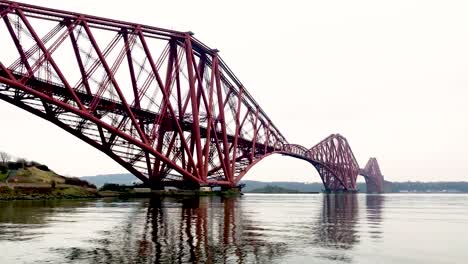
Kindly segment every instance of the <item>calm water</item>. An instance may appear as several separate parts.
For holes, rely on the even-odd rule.
[[[187,200],[163,199],[121,201],[115,200],[35,202],[0,202],[0,263],[192,263],[425,263],[468,263],[468,195],[319,195],[247,195],[234,199],[204,198]]]

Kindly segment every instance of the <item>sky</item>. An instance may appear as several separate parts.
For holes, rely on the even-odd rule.
[[[347,138],[361,167],[372,157],[376,157],[386,179],[392,181],[449,181],[468,180],[468,2],[464,1],[397,0],[391,1],[243,1],[180,1],[111,1],[98,1],[26,0],[22,2],[128,21],[182,31],[193,31],[196,38],[213,48],[218,48],[223,58],[290,143],[311,147],[332,133],[339,133]],[[120,166],[103,154],[51,124],[0,100],[0,150],[47,164],[58,173],[71,176],[81,176],[125,172]],[[319,176],[309,164],[303,161],[277,155],[264,160],[251,170],[244,179],[252,180],[295,181],[320,181]]]

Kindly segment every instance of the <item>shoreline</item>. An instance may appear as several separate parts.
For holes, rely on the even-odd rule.
[[[189,190],[153,190],[144,192],[140,192],[132,190],[127,192],[107,191],[99,191],[98,194],[101,197],[108,197],[131,198],[139,198],[162,197],[197,197],[215,197],[213,196],[222,197],[233,197],[245,195],[238,191],[211,191]]]
[[[124,191],[99,191],[95,189],[89,189],[77,186],[58,186],[54,188],[47,186],[34,186],[31,184],[26,187],[24,186],[15,186],[12,188],[9,186],[0,186],[0,201],[31,200],[29,201],[39,200],[63,200],[86,199],[115,198],[129,199],[130,198],[149,198],[157,196],[162,197],[208,197],[213,196],[228,197],[243,196],[242,192],[229,190],[227,191],[211,191],[189,190],[169,190],[161,191],[151,190],[144,192],[134,190]]]
[[[47,186],[35,186],[30,185],[26,186],[0,186],[0,201],[25,200],[50,200],[73,199],[77,199],[94,198],[98,197],[97,194],[97,190],[85,188],[84,187],[69,185],[71,186],[58,186],[54,188]]]

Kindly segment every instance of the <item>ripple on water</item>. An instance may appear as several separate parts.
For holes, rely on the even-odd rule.
[[[241,198],[223,199],[218,197],[194,199],[148,199],[124,201],[113,200],[43,203],[0,203],[0,247],[2,251],[0,263],[190,263],[194,262],[205,263],[444,263],[459,263],[468,258],[465,247],[468,235],[468,196],[392,195],[247,195]]]

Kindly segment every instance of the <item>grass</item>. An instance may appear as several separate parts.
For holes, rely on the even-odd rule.
[[[75,186],[71,186],[67,187],[54,189],[51,193],[56,196],[58,196],[64,198],[86,197],[95,197],[97,193],[97,191],[91,191],[87,189]]]
[[[10,183],[15,182],[14,190],[7,187],[0,187],[0,200],[32,200],[63,199],[86,198],[93,198],[97,197],[97,190],[84,187],[68,183],[65,185],[65,178],[52,171],[46,171],[39,169],[36,167],[26,167],[16,171],[14,177],[10,177],[9,181]],[[0,181],[3,181],[8,175],[8,173],[2,173],[0,176]],[[52,188],[53,182],[56,184],[56,188]]]
[[[5,181],[8,175],[8,171],[4,173],[0,172],[0,182],[1,182]]]
[[[43,171],[35,167],[27,167],[29,168],[20,169],[16,174],[15,178],[17,183],[32,183],[51,184],[54,180],[57,184],[61,184],[65,183],[65,179],[51,171]]]
[[[97,197],[97,191],[94,191],[74,186],[70,186],[68,187],[61,187],[53,189],[49,187],[35,188],[31,188],[17,187],[13,189],[6,187],[0,187],[0,200],[35,200],[64,199],[87,198],[93,198]]]

